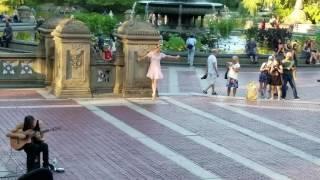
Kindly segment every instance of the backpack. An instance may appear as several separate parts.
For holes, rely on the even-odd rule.
[[[257,86],[255,82],[251,81],[251,83],[250,81],[248,85],[247,83],[247,85],[246,100],[251,101],[256,101],[258,96],[258,91]]]
[[[193,49],[193,45],[191,44],[187,44],[187,48],[190,50]]]

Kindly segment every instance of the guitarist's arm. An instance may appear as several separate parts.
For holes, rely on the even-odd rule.
[[[22,131],[23,125],[24,124],[19,124],[15,127],[17,128],[12,129],[8,134],[6,134],[7,137],[14,138],[24,139],[28,136]]]

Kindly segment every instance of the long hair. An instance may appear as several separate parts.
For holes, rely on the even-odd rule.
[[[33,116],[29,115],[25,117],[24,120],[23,131],[25,131],[29,129],[32,129],[33,128],[34,120],[35,120]]]

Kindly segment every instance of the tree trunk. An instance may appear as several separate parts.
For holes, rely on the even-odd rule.
[[[303,6],[304,0],[296,0],[294,8],[296,10],[302,10],[303,8]]]
[[[293,12],[289,16],[286,20],[286,23],[291,24],[297,24],[306,23],[306,15],[304,11],[303,12],[303,8],[304,0],[296,0]]]

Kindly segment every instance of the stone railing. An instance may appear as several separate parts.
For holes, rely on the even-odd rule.
[[[114,60],[108,61],[108,62],[103,59],[99,52],[97,52],[92,48],[91,47],[91,51],[90,76],[90,88],[93,96],[98,93],[111,93],[113,90],[115,79],[115,69]],[[114,55],[113,58],[115,57]]]
[[[30,52],[35,52],[35,51],[38,47],[38,43],[36,42],[29,42],[18,40],[12,40],[9,44],[9,48],[12,49],[17,49]]]
[[[0,55],[0,88],[7,87],[35,87],[45,87],[45,78],[44,62],[45,64],[44,58],[37,56],[33,53],[24,53],[22,52],[18,53],[2,52]]]
[[[34,23],[10,23],[11,26],[13,31],[34,31],[36,26],[36,24]],[[0,30],[2,33],[5,27],[5,23],[0,23]]]

